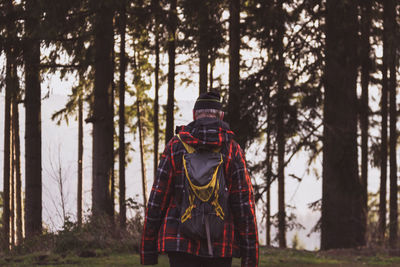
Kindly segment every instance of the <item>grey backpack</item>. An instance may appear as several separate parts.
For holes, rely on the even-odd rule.
[[[213,256],[212,241],[220,240],[223,234],[224,220],[229,216],[228,201],[229,194],[225,181],[223,166],[223,158],[220,149],[208,150],[206,148],[197,150],[182,141],[179,135],[177,136],[184,146],[186,151],[183,156],[184,177],[180,217],[180,228],[182,233],[193,239],[207,240],[208,249],[209,255]]]

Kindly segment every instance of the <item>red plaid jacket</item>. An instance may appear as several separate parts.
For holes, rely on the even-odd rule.
[[[221,153],[223,157],[226,182],[230,193],[229,199],[230,203],[230,217],[225,220],[223,238],[219,241],[213,243],[214,257],[241,257],[242,266],[258,266],[258,240],[254,198],[252,185],[247,170],[244,156],[240,147],[233,139],[233,133],[225,122],[207,118],[197,120],[186,126],[177,127],[176,132],[180,134],[182,141],[194,147],[202,145],[221,147]],[[141,264],[148,265],[158,264],[158,253],[181,252],[208,257],[207,241],[189,239],[180,232],[180,216],[179,201],[183,186],[183,168],[182,157],[186,150],[177,137],[173,137],[168,143],[162,155],[149,199],[146,214],[140,252],[141,256]]]

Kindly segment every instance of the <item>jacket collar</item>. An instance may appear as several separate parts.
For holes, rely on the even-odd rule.
[[[199,145],[214,146],[222,146],[223,143],[228,142],[234,137],[234,133],[230,129],[229,124],[221,120],[212,118],[202,118],[189,123],[188,125],[176,127],[176,134],[180,135],[182,141],[186,143],[195,147]]]

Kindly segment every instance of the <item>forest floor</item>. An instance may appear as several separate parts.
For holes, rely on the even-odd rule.
[[[400,255],[389,256],[389,252],[363,249],[359,250],[335,250],[320,252],[315,252],[289,249],[263,248],[260,251],[260,267],[265,266],[294,266],[298,267],[307,266],[331,266],[351,267],[366,266],[400,266]],[[36,253],[24,255],[19,255],[9,256],[1,255],[0,260],[0,266],[98,266],[140,266],[139,254],[108,252],[104,250],[88,251],[80,253],[80,255],[72,254]],[[159,264],[155,266],[165,267],[169,266],[167,256],[163,255],[159,257]],[[240,267],[240,259],[234,259],[232,266],[236,267]]]

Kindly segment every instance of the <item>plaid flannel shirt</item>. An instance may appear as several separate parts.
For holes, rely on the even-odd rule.
[[[242,267],[253,267],[258,266],[258,239],[253,190],[250,178],[247,170],[244,156],[241,148],[233,139],[233,132],[229,130],[229,126],[222,121],[209,119],[199,119],[186,126],[177,127],[177,131],[180,135],[182,141],[194,147],[201,145],[221,147],[221,153],[223,157],[226,182],[229,190],[230,217],[225,219],[223,237],[220,241],[213,242],[214,257],[241,257]],[[141,256],[141,264],[148,265],[158,264],[158,253],[181,252],[208,257],[207,241],[193,240],[181,234],[179,227],[180,223],[180,211],[179,206],[184,176],[182,158],[186,150],[178,138],[174,137],[168,143],[161,157],[156,176],[149,199],[146,214],[140,252]]]

